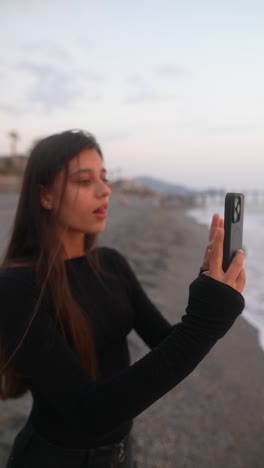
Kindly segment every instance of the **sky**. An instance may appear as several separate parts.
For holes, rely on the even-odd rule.
[[[264,4],[263,0],[146,0],[0,0],[0,154],[10,154],[9,131],[16,130],[20,136],[17,147],[18,153],[28,153],[35,141],[50,134],[72,128],[81,128],[92,132],[100,143],[110,175],[120,174],[124,177],[147,175],[197,189],[213,187],[229,190],[264,190]]]

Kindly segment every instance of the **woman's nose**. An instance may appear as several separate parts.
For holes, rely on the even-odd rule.
[[[112,192],[112,191],[108,184],[106,183],[102,180],[103,181],[98,181],[97,188],[97,195],[99,196],[106,195],[104,196],[109,196]]]

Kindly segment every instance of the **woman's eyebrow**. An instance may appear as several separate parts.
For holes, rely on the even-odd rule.
[[[92,173],[97,172],[93,169],[89,168],[83,168],[79,169],[70,173],[70,177],[71,176],[83,173]],[[101,173],[106,174],[107,172],[108,171],[104,168],[102,168],[100,172]]]

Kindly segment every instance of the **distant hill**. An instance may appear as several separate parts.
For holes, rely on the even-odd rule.
[[[194,193],[194,190],[190,189],[185,186],[176,184],[168,183],[164,181],[154,178],[146,176],[140,176],[138,177],[134,177],[133,180],[137,183],[141,184],[146,187],[150,189],[163,194],[178,195],[185,195]]]

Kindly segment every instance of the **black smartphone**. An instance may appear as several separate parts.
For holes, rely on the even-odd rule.
[[[238,249],[242,249],[243,233],[244,204],[244,195],[241,193],[227,193],[225,197],[224,225],[224,239],[223,262],[223,271],[227,271],[228,268],[235,254]]]

